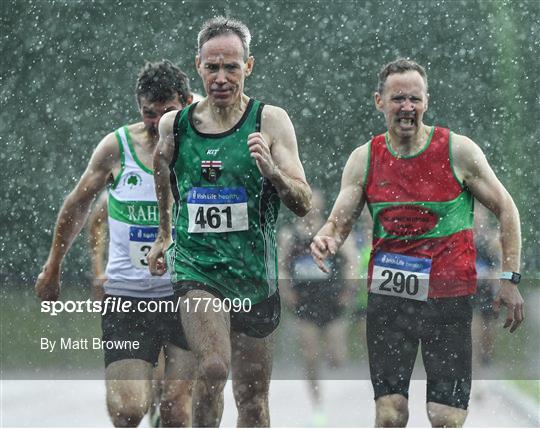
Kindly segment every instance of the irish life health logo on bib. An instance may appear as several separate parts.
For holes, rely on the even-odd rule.
[[[129,231],[129,241],[130,251],[129,249],[130,256],[133,266],[140,269],[147,269],[148,265],[146,258],[149,251],[157,236],[158,228],[154,227],[130,226]]]
[[[248,229],[247,191],[242,187],[231,188],[219,187],[195,187],[190,189],[187,197],[188,219],[189,217],[188,233],[223,233],[237,231],[243,231]]]
[[[389,295],[404,298],[422,301],[426,301],[428,297],[430,272],[432,264],[432,260],[428,258],[420,258],[394,253],[379,251],[376,255],[374,259],[372,278],[370,292],[383,295]]]

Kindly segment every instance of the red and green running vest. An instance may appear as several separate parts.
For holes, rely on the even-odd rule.
[[[397,157],[389,143],[387,133],[374,137],[370,143],[364,189],[368,206],[374,221],[373,248],[369,264],[369,277],[370,292],[421,300],[429,298],[455,297],[473,294],[476,290],[475,250],[473,236],[473,197],[456,176],[452,163],[451,134],[447,128],[433,127],[425,147],[416,155]]]

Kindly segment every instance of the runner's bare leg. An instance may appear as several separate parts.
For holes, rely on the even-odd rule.
[[[238,418],[237,427],[270,427],[270,420],[268,396],[272,370],[275,331],[271,334],[264,338],[254,338],[232,331],[231,336],[231,342],[233,350],[232,357],[232,367],[233,391],[238,411]]]
[[[223,390],[228,377],[231,361],[230,324],[230,314],[224,311],[215,311],[211,304],[205,309],[206,299],[215,300],[214,295],[202,290],[190,290],[182,299],[180,309],[182,323],[188,344],[195,356],[198,366],[198,377],[195,397],[195,405],[193,409],[193,427],[218,427],[221,420],[223,409]]]
[[[309,384],[311,397],[316,406],[320,405],[322,400],[319,383],[318,370],[320,351],[320,329],[312,322],[300,319],[297,319],[298,328],[299,342],[304,363],[304,375]]]
[[[106,378],[106,387],[107,407],[111,418],[115,427],[136,427],[140,422],[146,413],[152,400],[152,365],[148,362],[137,359],[125,359],[114,362],[107,366],[105,374]]]
[[[168,342],[165,353],[166,361],[160,412],[161,410],[161,421],[162,427],[192,427],[192,398],[193,386],[196,376],[196,370],[197,366],[194,354],[190,351],[182,349]]]

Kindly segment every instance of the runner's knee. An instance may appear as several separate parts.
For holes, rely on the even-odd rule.
[[[264,404],[268,402],[269,383],[265,381],[247,381],[234,383],[233,388],[234,397],[238,407],[242,406],[244,404]]]
[[[405,427],[408,420],[408,401],[403,395],[389,395],[377,399],[376,404],[376,427]]]
[[[216,354],[205,357],[199,368],[201,378],[207,381],[226,381],[229,372],[230,362],[225,358]]]
[[[134,427],[138,425],[149,408],[151,400],[149,391],[144,383],[115,383],[107,385],[107,407],[113,423],[117,427]]]
[[[108,410],[115,427],[137,427],[148,409],[149,401],[140,401],[133,399],[135,398],[128,399],[128,397],[121,398],[117,396],[113,398],[109,396],[107,402]]]
[[[465,421],[467,414],[467,410],[433,402],[429,402],[427,406],[428,416],[432,427],[462,427]]]
[[[327,358],[329,366],[333,369],[336,369],[342,367],[345,363],[345,353],[340,350],[336,350],[338,351],[333,351],[328,354],[328,358]]]

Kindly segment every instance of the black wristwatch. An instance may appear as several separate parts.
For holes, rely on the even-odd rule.
[[[516,285],[520,283],[521,278],[521,274],[516,272],[502,272],[500,276],[501,281],[502,280],[508,280],[512,283]]]

